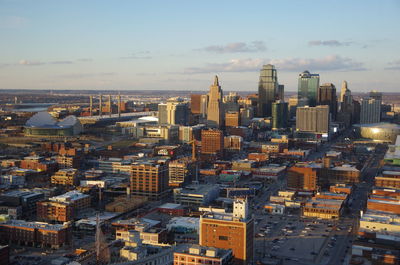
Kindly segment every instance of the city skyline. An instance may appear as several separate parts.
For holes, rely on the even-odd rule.
[[[400,41],[399,16],[400,4],[395,1],[378,2],[366,1],[362,3],[341,1],[337,5],[322,4],[316,5],[310,1],[303,1],[301,5],[295,1],[285,1],[281,3],[265,3],[258,1],[247,5],[223,1],[219,2],[183,3],[175,0],[165,6],[156,1],[149,3],[134,3],[122,2],[115,4],[99,1],[53,3],[49,1],[4,1],[0,2],[0,33],[5,41],[1,41],[0,76],[2,83],[0,89],[115,89],[208,90],[209,76],[218,75],[227,91],[257,91],[259,71],[264,64],[273,63],[279,73],[279,79],[287,91],[297,91],[297,75],[305,70],[320,74],[322,83],[334,83],[338,88],[343,80],[347,80],[352,92],[365,92],[375,89],[387,92],[398,91],[400,63],[400,56],[397,51]],[[305,9],[314,16],[305,16],[301,9]],[[209,19],[210,15],[217,15],[216,19]]]

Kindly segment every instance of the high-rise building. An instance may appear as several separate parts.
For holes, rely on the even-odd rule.
[[[288,125],[288,103],[279,100],[273,103],[272,104],[272,128],[275,129],[286,129]]]
[[[279,85],[278,84],[277,74],[276,70],[274,66],[270,64],[264,65],[260,72],[259,84],[258,89],[258,117],[270,117],[272,112],[272,104],[275,100]]]
[[[169,179],[168,172],[168,165],[162,162],[159,163],[155,161],[150,160],[148,161],[137,161],[132,164],[131,168],[130,189],[132,195],[145,196],[151,199],[158,200],[166,195],[168,191],[168,183]]]
[[[373,98],[365,98],[361,100],[361,105],[360,122],[361,124],[378,123],[380,122],[381,114],[381,100],[377,100]]]
[[[208,99],[207,120],[207,126],[215,128],[219,128],[224,125],[223,124],[223,118],[222,103],[223,93],[220,85],[219,84],[218,78],[219,77],[215,76],[213,85],[210,86],[209,96]]]
[[[283,102],[285,101],[284,94],[284,85],[280,84],[279,83],[278,88],[276,95],[276,99],[279,100],[283,101]]]
[[[312,74],[308,71],[305,71],[300,74],[299,73],[298,86],[298,98],[299,100],[304,98],[308,99],[308,105],[312,107],[316,106],[317,101],[318,97],[319,79],[320,79],[319,74]]]
[[[221,130],[215,129],[211,129],[207,130],[202,130],[201,135],[201,153],[207,155],[214,155],[218,157],[222,157],[223,153],[224,145],[224,140],[223,133]]]
[[[169,186],[172,187],[179,187],[183,185],[185,183],[189,182],[190,178],[195,174],[194,169],[195,169],[194,164],[190,157],[183,157],[176,160],[171,161],[169,164]]]
[[[325,105],[320,106],[312,107],[305,106],[307,107],[298,107],[296,113],[296,131],[307,132],[318,133],[325,134],[329,132],[329,106]]]
[[[201,101],[202,95],[200,94],[192,94],[191,97],[191,113],[194,114],[201,114]]]
[[[247,201],[243,199],[235,199],[233,207],[233,213],[219,213],[213,212],[202,215],[200,221],[199,244],[203,246],[232,249],[234,257],[235,264],[241,265],[250,264],[253,258],[254,222],[250,215]]]
[[[236,127],[241,125],[240,119],[240,115],[239,111],[230,111],[225,113],[225,126],[228,127]]]
[[[298,99],[296,95],[295,97],[293,97],[289,98],[288,102],[289,114],[290,119],[291,119],[296,116],[296,111],[298,104]]]
[[[318,95],[319,95],[318,101],[318,105],[328,105],[331,116],[333,120],[336,120],[337,110],[337,104],[338,106],[336,91],[336,87],[331,83],[325,83],[319,87],[319,91]]]
[[[348,86],[347,81],[344,80],[342,83],[340,97],[340,102],[344,102],[344,100],[345,94],[348,89]]]
[[[158,112],[159,124],[162,125],[186,125],[188,122],[188,104],[181,99],[179,98],[171,98],[167,100],[167,103],[162,103],[158,104]]]
[[[168,104],[163,103],[159,103],[161,104],[158,104],[158,121],[159,125],[167,125],[168,123],[167,105]]]
[[[373,90],[369,93],[369,97],[374,99],[377,100],[381,100],[382,102],[382,93],[375,90]]]

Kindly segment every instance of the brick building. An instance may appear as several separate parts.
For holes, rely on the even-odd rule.
[[[70,227],[58,224],[53,224],[34,222],[28,222],[21,220],[11,220],[0,224],[0,241],[3,243],[9,243],[34,247],[51,248],[56,249],[61,247],[71,242],[71,234]]]
[[[55,202],[49,201],[46,201],[42,202],[38,202],[37,205],[37,219],[41,221],[52,221],[65,222],[72,221],[74,217],[74,208],[72,204],[71,203]]]
[[[232,250],[228,249],[223,249],[210,247],[206,247],[197,245],[181,245],[174,253],[174,265],[200,265],[205,264],[224,265],[228,265],[232,264],[233,259]]]
[[[51,184],[56,185],[70,186],[74,186],[78,184],[79,177],[78,170],[73,168],[64,168],[66,169],[61,169],[51,176]]]
[[[217,158],[221,158],[223,155],[224,144],[224,140],[223,131],[216,129],[210,129],[208,130],[202,130],[201,133],[201,154],[204,155],[213,156]]]
[[[199,244],[203,246],[211,247],[232,249],[235,264],[239,264],[243,265],[251,262],[253,257],[254,224],[253,220],[248,212],[247,202],[242,200],[236,200],[234,203],[233,213],[207,213],[202,216],[200,220]]]
[[[318,173],[317,169],[309,166],[299,166],[295,165],[297,166],[293,166],[288,170],[287,175],[287,185],[289,189],[300,190],[313,191],[317,190],[318,178]]]
[[[151,160],[144,161],[137,161],[132,163],[131,168],[130,187],[132,195],[144,196],[153,199],[158,200],[164,197],[168,194],[168,178],[169,180],[168,171],[168,165],[164,162],[159,162]]]

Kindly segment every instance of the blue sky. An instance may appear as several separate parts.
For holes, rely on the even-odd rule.
[[[340,1],[295,0],[291,1],[160,1],[84,0],[78,1],[0,0],[0,88],[67,89],[117,89],[207,90],[215,74],[219,75],[223,89],[257,91],[259,70],[264,63],[273,63],[278,70],[278,80],[290,91],[297,90],[297,75],[304,70],[321,74],[321,83],[331,82],[340,88],[341,80],[347,80],[352,91],[368,91],[374,89],[385,91],[400,91],[400,1],[394,0],[372,1],[368,0]]]

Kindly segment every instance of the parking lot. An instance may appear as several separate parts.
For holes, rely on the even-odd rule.
[[[351,223],[341,222],[333,220],[325,220],[299,217],[298,215],[283,215],[259,214],[256,218],[256,222],[255,255],[257,260],[261,260],[264,258],[275,258],[284,260],[284,264],[328,264],[332,257],[338,252],[339,244],[343,245],[346,241],[349,230],[352,225]]]

